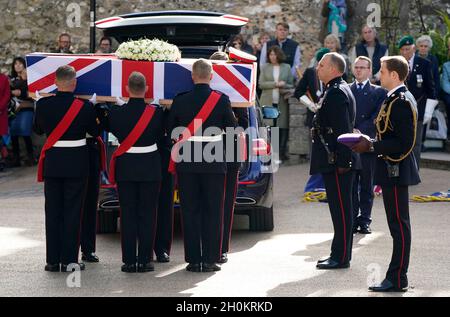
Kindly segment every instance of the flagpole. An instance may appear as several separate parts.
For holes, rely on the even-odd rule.
[[[96,30],[95,26],[96,16],[96,0],[90,0],[90,51],[91,53],[95,53],[96,41]]]

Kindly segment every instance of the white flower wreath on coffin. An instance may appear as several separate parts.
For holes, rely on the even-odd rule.
[[[176,45],[168,44],[170,43],[157,39],[150,40],[148,39],[141,39],[136,41],[130,41],[122,43],[119,47],[115,54],[118,58],[123,59],[133,60],[140,61],[177,62],[181,59],[181,55],[180,51]]]

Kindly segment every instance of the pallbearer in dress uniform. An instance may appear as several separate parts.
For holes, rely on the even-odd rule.
[[[151,261],[155,238],[157,209],[161,180],[161,159],[158,149],[157,142],[162,136],[162,112],[161,108],[146,104],[144,99],[147,89],[145,77],[141,73],[135,72],[129,76],[127,89],[130,95],[130,99],[128,103],[122,106],[112,107],[107,117],[107,129],[116,136],[120,143],[119,148],[113,153],[110,165],[109,173],[110,183],[117,183],[121,213],[121,228],[123,271],[128,273],[153,271],[154,267]]]
[[[99,262],[99,257],[95,254],[96,250],[97,215],[101,171],[106,168],[105,158],[106,154],[105,146],[101,137],[102,136],[94,137],[88,133],[86,136],[88,152],[89,152],[89,171],[86,194],[84,202],[82,225],[81,242],[82,260],[85,262],[95,263]],[[99,111],[97,114],[97,122],[100,123],[101,117],[103,112]]]
[[[233,112],[236,118],[237,124],[237,129],[231,134],[227,133],[225,140],[225,146],[227,167],[225,192],[222,243],[222,253],[218,263],[222,264],[228,261],[227,253],[229,252],[231,240],[231,235],[237,191],[239,175],[239,170],[242,162],[247,160],[243,142],[246,143],[244,130],[249,126],[248,108],[233,108]],[[210,58],[210,60],[228,60],[228,55],[224,52],[215,52]]]
[[[154,252],[156,255],[156,260],[161,263],[165,263],[170,262],[170,252],[173,239],[174,221],[174,179],[173,174],[168,171],[171,149],[171,140],[170,135],[165,128],[162,138],[157,143],[161,158],[161,168],[162,177],[161,188],[159,198],[157,218],[157,226]],[[163,109],[164,126],[166,129],[169,112],[167,109]]]
[[[78,263],[80,236],[80,225],[89,167],[89,156],[86,144],[86,133],[97,137],[99,133],[94,106],[90,103],[75,98],[73,93],[76,87],[76,73],[73,67],[63,66],[56,71],[56,79],[55,83],[58,89],[55,97],[42,98],[37,102],[35,120],[35,133],[47,135],[47,140],[41,153],[38,169],[38,180],[45,183],[46,242],[47,248],[47,264],[44,270],[54,272],[67,271],[69,264]],[[84,263],[79,263],[79,269],[84,270]]]
[[[346,66],[345,61],[338,53],[329,53],[324,55],[317,67],[318,78],[326,85],[324,97],[321,101],[320,108],[316,113],[313,122],[313,140],[310,175],[321,173],[325,183],[325,187],[334,228],[334,237],[332,242],[330,258],[318,261],[317,269],[334,269],[349,268],[351,259],[353,235],[353,219],[352,192],[354,177],[354,170],[358,167],[359,159],[358,155],[353,153],[348,147],[337,142],[338,136],[353,131],[355,116],[355,102],[354,97],[349,87],[342,79]]]
[[[175,97],[170,111],[168,127],[172,138],[178,140],[172,150],[170,170],[176,170],[180,195],[185,249],[185,259],[189,264],[186,269],[193,272],[208,272],[217,271],[221,268],[215,264],[219,259],[221,252],[222,227],[226,166],[223,147],[223,131],[228,127],[235,127],[236,124],[228,96],[213,90],[208,86],[212,78],[212,67],[209,61],[201,59],[193,64],[192,77],[195,85],[193,90]],[[206,128],[212,133],[204,135]]]
[[[381,85],[389,91],[376,120],[377,136],[376,140],[361,139],[359,143],[354,146],[353,150],[359,153],[373,152],[378,156],[376,166],[375,183],[382,186],[383,198],[389,228],[394,244],[392,258],[385,278],[380,285],[373,286],[368,289],[376,292],[399,291],[405,291],[408,286],[407,272],[409,264],[411,243],[411,231],[409,211],[408,186],[418,184],[420,180],[413,150],[416,140],[420,136],[416,134],[418,121],[418,114],[414,104],[408,100],[408,93],[404,83],[408,75],[408,63],[406,59],[400,56],[382,57],[381,78]]]

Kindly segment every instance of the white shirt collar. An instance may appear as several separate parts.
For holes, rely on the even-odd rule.
[[[415,53],[409,61],[410,70],[412,71],[413,69],[415,55]]]
[[[363,84],[362,87],[363,88],[366,86],[369,81],[369,79],[367,79],[363,82],[361,82]],[[356,85],[357,87],[360,83],[359,81],[355,80]]]
[[[398,86],[388,92],[387,97],[389,97],[396,91],[400,88],[405,87],[407,87],[403,84],[402,84]]]

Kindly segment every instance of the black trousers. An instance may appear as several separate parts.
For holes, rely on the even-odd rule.
[[[353,186],[353,214],[354,226],[366,226],[370,225],[372,221],[371,216],[374,196],[373,191],[374,176],[376,160],[376,156],[374,154],[366,153],[360,155],[363,169],[355,172],[355,180]]]
[[[222,253],[226,253],[229,252],[231,237],[232,226],[233,222],[234,212],[238,182],[238,176],[240,164],[238,163],[228,163],[227,168],[225,193],[224,212],[223,230],[222,243]]]
[[[341,175],[336,172],[322,174],[324,181],[328,202],[334,229],[334,236],[331,248],[331,259],[340,263],[350,262],[352,254],[353,232],[353,216],[352,197],[353,193],[352,189],[354,180],[354,171],[350,171]]]
[[[96,252],[96,240],[97,218],[97,212],[100,183],[100,154],[95,144],[90,144],[88,148],[89,150],[89,173],[87,185],[87,189],[84,203],[81,240],[81,251],[84,253],[91,253]]]
[[[167,171],[167,165],[162,174],[163,178],[161,184],[161,189],[159,199],[157,217],[157,224],[156,237],[154,251],[156,255],[160,255],[164,253],[170,254],[173,237],[174,223],[174,182],[173,175]]]
[[[71,263],[78,263],[80,240],[80,225],[82,217],[83,202],[86,186],[86,180],[82,178],[50,178],[46,177],[44,185],[45,201],[46,244],[47,254],[46,259],[48,264],[56,264],[61,263],[67,265]]]
[[[145,264],[151,261],[154,246],[156,227],[157,206],[160,187],[160,182],[119,182],[117,183],[121,212],[121,230],[122,252],[122,261],[126,264],[135,264],[137,259],[138,264]]]
[[[182,213],[182,220],[184,236],[185,258],[186,262],[191,263],[215,263],[220,259],[221,251],[222,230],[225,182],[225,174],[191,173],[178,173],[178,183],[180,195],[180,201]]]
[[[411,240],[411,229],[409,211],[408,186],[382,186],[384,204],[389,228],[393,241],[393,251],[391,261],[385,278],[400,288],[406,287],[408,284],[407,273],[410,258]]]

